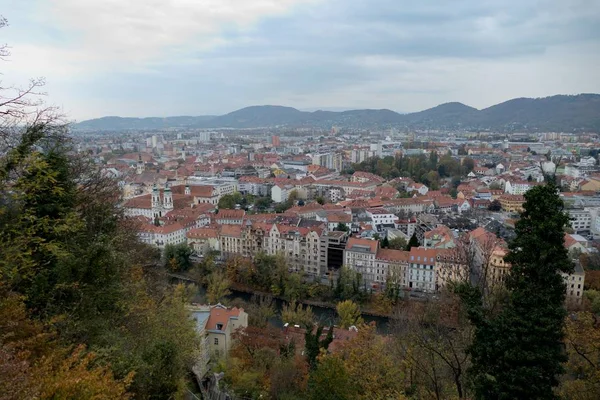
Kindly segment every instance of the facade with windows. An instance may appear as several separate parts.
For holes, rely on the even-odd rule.
[[[417,248],[414,247],[410,249],[409,259],[408,282],[408,288],[412,290],[428,292],[434,292],[436,289],[436,272],[435,268],[437,251],[433,249]]]

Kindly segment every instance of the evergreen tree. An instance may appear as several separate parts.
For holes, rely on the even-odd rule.
[[[384,248],[389,248],[390,244],[390,242],[387,236],[385,236],[381,241],[381,247]]]
[[[419,247],[419,242],[416,236],[416,233],[413,233],[406,247],[406,251],[411,251],[409,250],[413,247]]]
[[[571,271],[572,266],[563,242],[564,229],[570,219],[563,211],[563,204],[553,183],[535,187],[525,194],[526,201],[522,217],[516,224],[517,238],[509,245],[510,253],[505,259],[511,266],[511,271],[507,278],[506,285],[508,296],[500,311],[492,315],[483,304],[483,293],[477,288],[464,283],[457,288],[469,312],[469,317],[475,327],[475,336],[469,351],[472,357],[472,373],[477,399],[549,399],[557,397],[553,390],[559,383],[557,378],[563,370],[562,363],[566,361],[563,345],[565,310],[565,285],[560,273]]]
[[[319,325],[314,334],[312,326],[307,328],[305,334],[305,352],[309,366],[310,366],[311,370],[316,368],[318,364],[317,358],[322,350],[320,349],[327,350],[329,345],[333,340],[333,326],[330,327],[326,336],[323,340],[321,337],[324,327],[321,325]]]

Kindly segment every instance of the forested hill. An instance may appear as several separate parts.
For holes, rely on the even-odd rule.
[[[461,129],[478,131],[485,130],[504,132],[528,132],[547,131],[570,132],[600,132],[600,94],[580,94],[578,95],[559,95],[542,98],[516,98],[481,110],[456,102],[446,103],[420,112],[401,114],[387,109],[373,110],[367,109],[338,112],[326,111],[305,112],[291,107],[268,105],[247,107],[221,116],[186,116],[159,118],[138,118],[106,117],[83,121],[73,126],[79,130],[110,131],[136,129],[150,130],[172,128],[227,128],[294,127],[309,126],[326,128],[335,125],[344,127],[365,128],[395,127],[413,129],[437,129],[446,130]]]

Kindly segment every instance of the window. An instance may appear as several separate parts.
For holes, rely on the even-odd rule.
[[[216,326],[217,330],[222,330],[223,328],[223,324],[217,324]]]
[[[214,345],[218,345],[219,343],[219,339],[218,338],[214,338]]]

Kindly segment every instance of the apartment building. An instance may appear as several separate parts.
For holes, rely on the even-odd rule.
[[[436,289],[436,273],[435,268],[437,256],[437,251],[434,249],[417,248],[413,247],[410,251],[409,257],[408,282],[408,287],[412,290],[428,292],[434,292]]]
[[[315,276],[319,274],[320,264],[320,248],[321,244],[320,237],[323,231],[319,228],[305,228],[274,224],[267,233],[264,240],[264,251],[269,255],[283,254],[288,264],[290,271],[299,272],[303,272]]]
[[[370,286],[375,280],[376,275],[375,270],[375,263],[378,247],[378,241],[374,240],[351,237],[347,242],[344,254],[344,264],[351,269],[361,274],[363,280]]]

